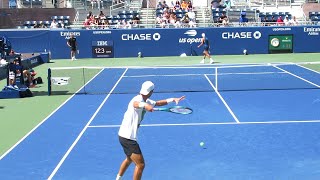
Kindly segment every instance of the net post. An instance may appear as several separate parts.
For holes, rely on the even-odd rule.
[[[51,86],[51,70],[52,69],[48,68],[48,78],[47,76],[48,82],[48,96],[52,95],[51,94],[52,87]]]
[[[216,91],[218,91],[218,67],[215,67],[215,83]]]

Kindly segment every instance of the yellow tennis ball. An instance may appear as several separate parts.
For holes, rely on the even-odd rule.
[[[200,145],[201,147],[204,146],[204,142],[200,142]]]

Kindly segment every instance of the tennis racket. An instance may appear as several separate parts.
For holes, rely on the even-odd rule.
[[[181,106],[172,106],[174,107],[164,108],[153,108],[154,111],[162,111],[174,113],[181,114],[190,114],[194,111],[192,109],[187,107]]]

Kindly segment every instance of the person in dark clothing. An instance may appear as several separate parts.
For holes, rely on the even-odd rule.
[[[71,51],[71,58],[72,62],[74,60],[76,60],[75,55],[76,55],[77,47],[77,43],[76,39],[72,33],[71,35],[68,41],[67,40],[67,45],[70,47]]]

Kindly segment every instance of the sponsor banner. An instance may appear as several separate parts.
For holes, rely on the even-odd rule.
[[[304,33],[305,33],[309,36],[318,36],[320,31],[320,27],[303,27],[303,29]]]
[[[304,26],[276,27],[241,27],[199,28],[163,28],[150,29],[94,30],[29,30],[1,31],[0,34],[6,36],[11,42],[13,48],[16,52],[25,53],[50,52],[53,59],[70,59],[70,49],[67,45],[67,40],[72,33],[77,39],[79,53],[76,58],[91,58],[93,53],[93,47],[111,46],[108,42],[112,42],[112,48],[113,57],[138,57],[139,51],[143,57],[154,56],[178,56],[184,53],[189,56],[192,55],[202,55],[203,47],[198,48],[202,38],[201,34],[205,33],[210,42],[210,51],[212,55],[243,54],[244,49],[250,54],[261,54],[268,53],[270,43],[268,37],[279,35],[292,35],[292,51],[296,53],[303,52],[320,52],[320,47],[316,45],[320,42],[320,26]],[[97,54],[104,56],[102,52],[106,52],[111,53],[109,48],[102,49],[96,48]],[[278,42],[274,40],[272,42],[275,46]]]

